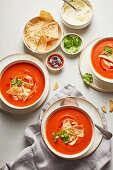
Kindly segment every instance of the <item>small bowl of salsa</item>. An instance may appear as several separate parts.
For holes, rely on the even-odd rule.
[[[55,53],[51,53],[50,56],[49,54],[46,60],[46,64],[48,68],[52,71],[58,71],[62,69],[64,65],[64,59],[62,55],[60,53],[56,52]]]

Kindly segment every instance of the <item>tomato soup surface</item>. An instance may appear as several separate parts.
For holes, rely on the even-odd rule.
[[[23,107],[28,106],[36,102],[41,96],[44,90],[45,86],[45,79],[43,74],[40,70],[39,68],[34,65],[29,63],[16,63],[18,64],[14,64],[5,70],[2,74],[0,80],[0,90],[2,95],[5,99],[5,100],[11,104],[19,107]],[[15,85],[17,89],[18,88],[22,87],[26,93],[23,95],[22,93],[22,96],[18,96],[10,94],[7,93],[10,91],[7,91],[13,87],[13,91],[15,87]],[[14,83],[15,83],[15,79],[18,80],[22,81],[20,82],[19,82],[17,86]],[[27,97],[24,95],[27,94]],[[23,87],[22,86],[23,84]],[[22,98],[23,97],[25,98]]]
[[[71,155],[79,153],[85,149],[89,144],[92,138],[92,132],[93,134],[92,126],[89,119],[88,118],[83,112],[73,108],[64,108],[55,112],[48,118],[46,126],[46,136],[48,141],[53,148],[57,151],[63,154]],[[84,136],[82,137],[78,137],[76,143],[72,145],[66,144],[63,141],[60,136],[58,137],[57,142],[54,142],[52,133],[56,132],[60,133],[62,124],[63,121],[69,119],[76,121],[78,125],[80,125],[82,124],[84,131]]]
[[[104,78],[113,79],[113,64],[112,62],[109,62],[109,61],[104,59],[104,60],[98,56],[102,55],[100,54],[104,54],[104,47],[106,46],[110,46],[108,47],[113,48],[113,39],[104,39],[106,40],[102,40],[95,45],[92,51],[91,56],[91,60],[93,67],[97,73],[104,77]],[[109,66],[109,63],[112,65],[112,66]],[[104,61],[106,62],[103,62]]]

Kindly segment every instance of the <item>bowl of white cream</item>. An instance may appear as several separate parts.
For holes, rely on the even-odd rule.
[[[79,29],[83,28],[87,26],[91,23],[93,16],[93,9],[91,3],[87,0],[67,0],[77,9],[75,10],[70,6],[68,4],[64,3],[61,10],[61,17],[64,24],[70,28],[75,29]]]

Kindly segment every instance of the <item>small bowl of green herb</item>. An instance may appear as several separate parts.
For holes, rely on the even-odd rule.
[[[73,33],[68,33],[70,34],[65,35],[61,42],[61,47],[64,52],[68,54],[73,55],[77,54],[82,50],[83,46],[83,41],[81,37],[77,34]]]

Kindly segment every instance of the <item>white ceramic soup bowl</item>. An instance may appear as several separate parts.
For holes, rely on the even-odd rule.
[[[46,87],[48,82],[46,78],[47,78],[47,74],[46,76],[47,73],[43,71],[43,63],[37,59],[36,59],[33,57],[32,59],[26,60],[18,60],[18,59],[12,62],[11,60],[8,64],[4,65],[0,74],[0,78],[2,76],[3,72],[11,66],[18,63],[29,63],[35,66],[40,70],[44,77],[45,81],[45,85],[44,90],[42,94],[38,100],[32,104],[24,107],[19,107],[9,103],[2,95],[1,90],[0,93],[0,99],[8,106],[14,109],[19,109],[17,110],[21,109],[20,110],[29,108],[33,106],[39,102],[40,102],[40,101],[44,94],[46,90]]]
[[[51,112],[46,112],[43,117],[42,120],[41,127],[41,131],[42,137],[46,145],[49,149],[49,150],[55,154],[56,155],[62,158],[69,159],[79,159],[79,157],[86,153],[90,148],[92,145],[94,138],[94,124],[90,116],[85,111],[80,108],[75,106],[70,106],[70,105],[68,106],[61,106],[53,111]],[[92,126],[92,137],[90,142],[86,148],[82,151],[79,153],[71,155],[63,154],[55,150],[49,143],[46,136],[46,124],[50,116],[56,112],[57,111],[64,109],[66,109],[67,108],[74,109],[79,111],[83,111],[81,112],[84,113],[90,121],[90,122]]]
[[[65,4],[64,2],[61,9],[61,13],[60,13],[62,21],[66,26],[72,29],[81,29],[87,27],[92,21],[94,14],[92,4],[91,5],[90,1],[86,0],[83,0],[91,7],[92,11],[92,16],[88,21],[84,23],[79,25],[73,24],[68,23],[64,18],[63,15],[62,10],[63,12],[63,8],[65,5]],[[67,1],[71,1],[73,0],[69,0]]]
[[[99,79],[108,83],[113,83],[113,79],[109,79],[102,76],[94,69],[91,59],[92,51],[96,44],[98,44],[100,41],[108,39],[113,39],[113,37],[104,37],[102,38],[101,38],[98,40],[96,42],[93,46],[91,50],[90,59],[89,57],[90,61],[89,59],[90,65],[90,67],[95,76],[99,78]]]

